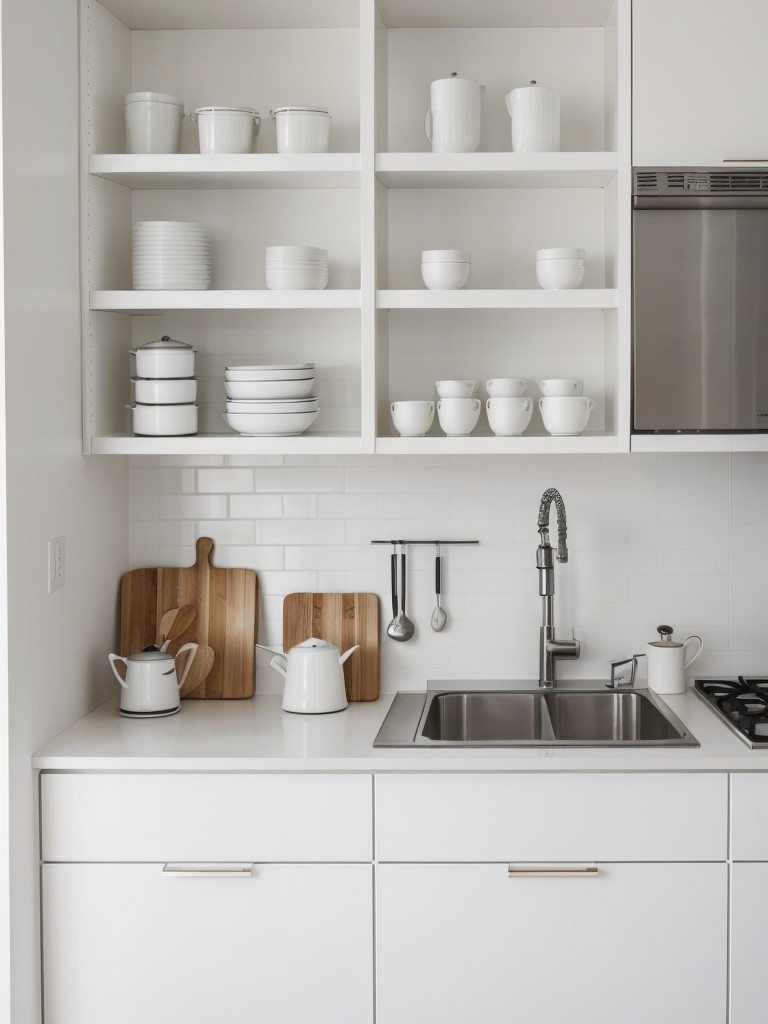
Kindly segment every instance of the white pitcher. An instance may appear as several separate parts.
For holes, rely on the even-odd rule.
[[[657,693],[664,694],[684,693],[686,689],[686,680],[685,671],[703,651],[703,641],[699,635],[691,635],[683,643],[672,640],[672,628],[668,626],[658,626],[660,639],[647,644],[648,664],[648,687]],[[692,656],[688,657],[688,648],[692,640],[698,641],[698,648]]]
[[[439,153],[475,152],[479,150],[481,133],[481,106],[486,91],[484,86],[474,80],[463,78],[454,73],[451,77],[431,82],[431,105],[425,120],[425,133],[432,146],[432,152]]]
[[[506,105],[511,118],[512,151],[517,152],[556,152],[560,150],[560,103],[559,96],[553,89],[538,85],[533,80],[528,87],[514,89],[506,95]]]

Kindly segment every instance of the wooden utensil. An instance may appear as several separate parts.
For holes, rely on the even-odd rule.
[[[163,652],[168,651],[171,645],[175,643],[177,648],[187,641],[181,639],[183,635],[192,624],[196,618],[197,614],[197,609],[192,605],[186,605],[178,609],[171,624],[167,629],[164,641],[159,649]]]
[[[171,642],[168,649],[172,654],[177,644],[193,640],[201,645],[181,693],[182,697],[214,699],[247,698],[253,696],[255,685],[255,651],[258,611],[258,580],[254,570],[217,568],[211,564],[213,541],[209,538],[199,538],[196,543],[196,560],[194,565],[180,568],[151,568],[134,570],[123,575],[121,589],[121,654],[126,655],[140,651],[155,640],[165,609],[192,606],[197,609],[193,624]],[[203,651],[203,647],[210,647],[210,653]]]
[[[348,701],[370,701],[379,698],[380,680],[379,603],[377,594],[359,593],[294,593],[286,596],[283,605],[283,648],[285,652],[312,636],[336,644],[341,653],[357,643],[361,647],[348,658],[343,667]]]

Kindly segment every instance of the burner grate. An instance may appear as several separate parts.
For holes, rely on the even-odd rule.
[[[768,678],[740,676],[736,679],[727,679],[695,680],[695,689],[738,735],[751,746],[768,745]]]

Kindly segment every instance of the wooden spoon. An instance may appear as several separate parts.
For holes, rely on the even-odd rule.
[[[202,687],[211,671],[214,662],[215,652],[210,646],[200,644],[193,662],[181,691],[181,697],[193,697],[200,696],[195,691]]]
[[[197,615],[197,608],[193,605],[183,605],[178,609],[174,618],[165,635],[165,638],[160,648],[162,652],[168,651],[169,645],[183,634],[195,620]]]

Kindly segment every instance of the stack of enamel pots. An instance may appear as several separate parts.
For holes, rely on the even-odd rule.
[[[130,406],[133,416],[133,433],[138,435],[161,436],[177,436],[195,434],[198,428],[197,381],[194,375],[195,361],[195,349],[189,344],[164,336],[159,340],[150,342],[130,351],[135,371],[131,378],[134,395],[134,404]]]

